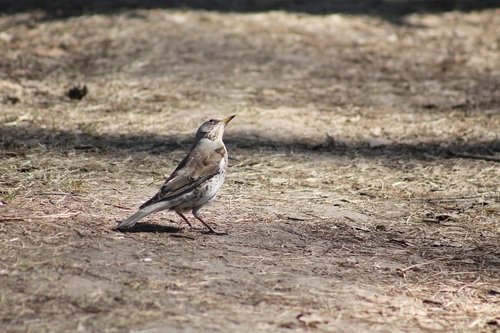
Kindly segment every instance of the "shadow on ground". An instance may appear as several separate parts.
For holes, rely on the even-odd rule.
[[[114,229],[114,230],[125,233],[136,233],[140,232],[143,233],[166,233],[173,234],[181,232],[183,228],[176,227],[163,225],[152,223],[141,223],[143,222],[136,224],[134,227],[120,230]]]
[[[499,162],[498,153],[500,153],[500,139],[472,142],[417,142],[413,144],[403,143],[393,143],[373,147],[367,142],[354,142],[339,140],[327,137],[323,143],[317,144],[310,144],[307,137],[300,140],[280,141],[256,134],[235,134],[226,136],[225,142],[229,147],[252,151],[273,152],[323,154],[350,156],[380,157],[410,159],[453,158],[457,157],[481,159]],[[192,137],[180,136],[157,135],[148,133],[115,135],[78,133],[67,131],[56,131],[43,128],[33,127],[0,126],[0,148],[4,149],[3,156],[10,156],[22,155],[28,149],[42,145],[46,149],[62,153],[72,151],[83,151],[87,153],[101,154],[106,153],[127,155],[137,153],[163,154],[178,149],[188,149],[192,141]]]
[[[52,1],[28,0],[24,1],[0,0],[0,12],[8,14],[40,10],[45,13],[45,19],[54,19],[93,14],[109,14],[134,9],[153,9],[157,8],[170,9],[204,10],[226,12],[244,12],[283,11],[321,15],[325,14],[338,13],[353,15],[364,15],[377,16],[395,23],[401,23],[404,16],[414,13],[430,12],[431,13],[451,11],[469,11],[500,7],[499,1],[495,0],[431,0],[425,1],[403,0],[379,0],[357,1],[328,0],[312,1],[286,0],[235,0],[231,1],[217,0],[119,0],[104,1],[100,0],[83,1],[71,0],[67,1],[59,0]]]
[[[350,223],[336,222],[333,231],[324,224],[324,228],[316,229],[308,227],[298,227],[288,223],[284,229],[280,224],[281,233],[286,232],[300,236],[289,242],[290,246],[294,243],[300,245],[299,239],[305,244],[320,244],[324,242],[325,251],[322,255],[327,256],[349,249],[350,255],[370,254],[375,257],[384,256],[395,258],[398,251],[404,251],[404,257],[427,261],[437,260],[435,269],[446,267],[447,270],[459,272],[466,266],[477,273],[485,271],[497,272],[499,268],[499,260],[500,248],[495,244],[496,238],[486,239],[476,244],[464,243],[458,246],[438,232],[430,233],[414,233],[409,231],[406,226],[396,225],[387,228],[374,225],[365,230],[357,229]]]

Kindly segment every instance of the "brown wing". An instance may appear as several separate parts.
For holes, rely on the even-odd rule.
[[[180,163],[175,170],[162,186],[158,193],[140,207],[141,209],[152,204],[160,201],[169,200],[188,192],[197,186],[218,173],[221,160],[225,158],[226,151],[222,143],[213,141],[206,139],[202,139]]]

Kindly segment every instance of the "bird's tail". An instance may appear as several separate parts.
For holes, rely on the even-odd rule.
[[[150,214],[166,209],[171,208],[172,204],[168,202],[157,202],[141,209],[126,219],[120,222],[116,228],[119,229],[130,228],[134,226],[138,221]]]

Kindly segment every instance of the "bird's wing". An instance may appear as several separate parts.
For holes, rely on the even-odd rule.
[[[158,193],[140,207],[141,209],[154,203],[161,201],[172,199],[191,190],[206,180],[214,176],[219,172],[221,161],[225,158],[226,150],[222,143],[213,141],[206,139],[202,139],[179,164],[175,170],[160,189]]]

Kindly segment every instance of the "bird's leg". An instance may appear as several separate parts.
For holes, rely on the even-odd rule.
[[[185,216],[181,213],[176,211],[177,214],[188,224],[191,229],[192,227],[192,225],[191,224]]]
[[[216,231],[205,222],[198,214],[198,209],[194,208],[192,212],[193,216],[200,221],[203,225],[209,229],[209,233],[217,235],[226,235],[227,233],[222,232],[218,232]]]
[[[213,234],[217,233],[216,231],[205,222],[204,221],[201,217],[195,215],[195,218],[199,220],[204,226],[208,228],[210,233],[215,233]]]

